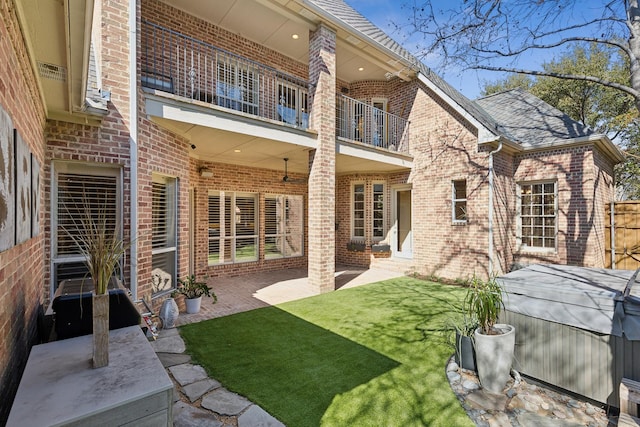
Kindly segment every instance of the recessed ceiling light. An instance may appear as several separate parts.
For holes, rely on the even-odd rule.
[[[239,149],[235,149],[234,151],[235,153],[239,153],[242,151]]]
[[[291,38],[295,40],[299,39],[299,35],[297,34],[292,34]]]
[[[360,67],[359,66],[358,71],[364,71],[364,67]]]

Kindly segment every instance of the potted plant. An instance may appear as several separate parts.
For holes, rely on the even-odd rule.
[[[205,282],[197,282],[195,275],[192,274],[184,279],[178,279],[179,284],[176,291],[185,296],[186,311],[190,314],[199,312],[201,305],[202,295],[207,296],[212,298],[212,302],[214,305],[217,301],[217,296]]]
[[[479,325],[474,334],[477,369],[481,385],[492,393],[501,393],[509,379],[515,346],[515,328],[511,325],[497,323],[500,312],[504,307],[502,290],[494,276],[485,281],[474,276],[471,281],[464,303],[465,312],[470,316],[475,316]]]
[[[62,227],[63,231],[73,240],[83,257],[93,284],[92,309],[93,335],[93,367],[98,368],[109,365],[109,300],[108,287],[121,258],[130,244],[124,242],[119,233],[119,224],[116,218],[109,213],[107,200],[102,201],[90,200],[87,195],[83,193],[82,206],[74,206],[71,210],[67,205],[67,210],[72,221],[69,228]]]
[[[454,341],[453,345],[455,352],[455,361],[461,368],[473,371],[476,371],[476,358],[473,340],[474,333],[479,324],[474,316],[468,313],[461,308],[457,309],[448,320],[449,330],[453,332]]]

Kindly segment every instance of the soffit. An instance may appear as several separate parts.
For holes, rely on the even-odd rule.
[[[234,33],[274,50],[303,63],[308,63],[309,31],[315,30],[322,21],[337,31],[336,64],[338,79],[349,82],[367,80],[385,80],[388,75],[401,75],[406,78],[402,71],[407,68],[393,57],[376,47],[363,36],[357,36],[352,29],[336,28],[335,23],[329,22],[312,11],[303,4],[293,0],[218,0],[214,3],[200,0],[163,0],[168,4],[212,23]],[[293,34],[300,36],[297,40],[292,39]]]
[[[30,57],[47,111],[47,117],[61,117],[84,109],[93,8],[94,0],[22,0],[15,3],[18,16]]]

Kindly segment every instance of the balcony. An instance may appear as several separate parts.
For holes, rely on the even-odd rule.
[[[209,104],[261,118],[279,121],[285,125],[303,129],[308,128],[309,117],[308,110],[308,84],[295,77],[171,30],[143,21],[142,26],[142,47],[141,86],[173,94],[180,97]]]
[[[252,117],[276,121],[283,125],[303,130],[309,128],[308,83],[296,77],[180,33],[143,20],[142,24],[141,71],[141,83],[143,87],[171,94],[178,97]],[[339,95],[336,100],[336,137],[341,140],[401,153],[408,153],[409,122],[401,118],[354,99]]]
[[[373,106],[339,94],[336,101],[336,136],[340,139],[359,142],[364,144],[397,152],[408,153],[409,141],[409,122],[402,118],[384,111]]]

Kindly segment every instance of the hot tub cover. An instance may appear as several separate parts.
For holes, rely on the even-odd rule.
[[[625,335],[629,340],[640,340],[640,296],[639,271],[602,269],[560,265],[532,265],[504,275],[497,279],[506,294],[504,300],[506,310],[595,332],[619,336]]]

